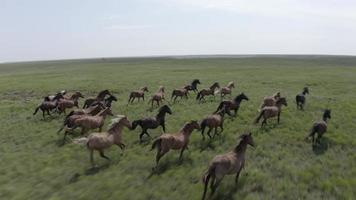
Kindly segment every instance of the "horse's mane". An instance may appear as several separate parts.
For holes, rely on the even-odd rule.
[[[125,118],[125,115],[117,115],[117,117],[111,120],[111,122],[109,126],[108,130],[110,130],[114,129],[119,122],[124,118]]]
[[[216,82],[214,83],[210,86],[210,90],[211,89],[215,87],[218,87],[220,85],[218,84],[220,83]]]
[[[230,81],[227,85],[228,86],[230,86],[235,83],[232,81]]]
[[[97,94],[98,97],[103,95],[105,93],[109,93],[110,95],[110,93],[107,89],[105,90],[100,91],[98,95]]]
[[[276,103],[280,103],[282,101],[286,101],[286,98],[284,97],[280,97],[276,102]]]
[[[249,135],[245,134],[242,134],[239,138],[240,138],[239,144],[235,147],[235,152],[241,152],[239,151],[243,150],[243,147],[245,144],[244,145],[245,141],[245,137]]]
[[[235,101],[241,100],[241,98],[244,94],[245,93],[241,93],[235,97],[234,100]]]

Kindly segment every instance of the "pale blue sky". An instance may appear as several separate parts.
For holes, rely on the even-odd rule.
[[[198,0],[56,0],[0,0],[0,62],[34,60],[104,57],[140,56],[161,55],[224,54],[339,54],[356,55],[356,0]]]

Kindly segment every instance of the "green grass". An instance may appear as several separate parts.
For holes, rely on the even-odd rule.
[[[242,173],[238,185],[234,186],[234,176],[226,176],[213,199],[356,199],[356,141],[355,137],[356,123],[356,57],[327,57],[290,56],[285,57],[215,58],[174,59],[169,58],[121,59],[57,61],[5,64],[0,64],[0,195],[0,199],[179,199],[200,199],[202,191],[201,177],[213,156],[229,151],[237,142],[237,137],[245,131],[252,130],[256,145],[255,149],[248,147],[245,168]],[[103,89],[110,89],[120,100],[113,105],[114,114],[126,114],[130,120],[156,115],[157,109],[150,113],[147,103],[126,106],[129,91],[147,85],[151,93],[157,89],[159,85],[165,85],[169,97],[171,90],[181,86],[195,78],[199,78],[202,83],[199,88],[210,86],[212,82],[217,81],[224,85],[233,80],[237,86],[233,91],[234,95],[244,91],[251,101],[243,102],[237,118],[225,120],[225,130],[221,136],[210,142],[202,142],[200,132],[193,132],[189,149],[185,153],[183,163],[178,162],[179,152],[170,151],[161,161],[158,174],[153,174],[151,169],[154,165],[155,151],[149,151],[151,144],[138,144],[139,129],[132,131],[125,129],[123,138],[127,148],[123,154],[118,147],[112,147],[106,154],[113,159],[110,164],[95,154],[95,161],[102,167],[98,170],[90,170],[88,151],[83,147],[75,144],[57,145],[62,136],[55,134],[63,120],[63,116],[55,116],[44,121],[41,115],[32,116],[35,107],[41,100],[43,96],[65,89],[72,91],[79,90],[86,96],[91,96]],[[199,120],[206,115],[214,111],[218,103],[218,99],[213,103],[210,98],[205,104],[198,104],[192,96],[188,101],[182,101],[171,106],[173,114],[167,117],[167,132],[175,132],[187,121],[193,119]],[[282,95],[287,97],[288,105],[282,112],[281,124],[277,125],[272,120],[267,128],[261,129],[252,123],[263,97],[274,93],[281,90]],[[332,116],[321,147],[315,149],[303,139],[314,121],[320,119],[324,108],[332,108]],[[307,98],[307,104],[304,112],[297,110],[294,101],[295,96],[306,85],[310,87],[310,94]],[[157,129],[150,132],[153,137],[160,136],[161,130]]]

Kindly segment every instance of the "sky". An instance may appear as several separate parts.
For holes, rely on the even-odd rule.
[[[152,56],[169,55],[239,54],[321,54],[356,55],[356,0],[350,0],[30,0],[0,0],[0,62],[104,57]]]

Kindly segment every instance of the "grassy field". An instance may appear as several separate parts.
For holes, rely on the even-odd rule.
[[[252,131],[257,147],[247,149],[246,165],[240,177],[240,181],[235,187],[234,176],[225,177],[213,199],[356,199],[356,193],[356,57],[345,57],[279,56],[272,57],[218,58],[172,58],[104,59],[0,64],[0,199],[173,199],[200,199],[203,188],[201,177],[207,168],[209,162],[215,155],[229,151],[238,142],[237,137],[248,129]],[[42,120],[41,114],[32,116],[34,109],[44,96],[65,89],[71,91],[79,90],[86,96],[91,96],[103,89],[110,89],[120,100],[113,105],[114,114],[126,114],[131,121],[146,116],[154,116],[158,110],[148,111],[148,102],[126,106],[129,92],[147,84],[151,93],[157,90],[159,85],[164,85],[169,97],[172,90],[189,82],[195,78],[201,79],[202,84],[199,88],[210,86],[212,82],[216,81],[225,86],[229,81],[235,81],[237,87],[233,91],[233,96],[243,91],[251,100],[243,103],[237,117],[225,120],[225,129],[222,135],[211,141],[203,141],[199,132],[193,132],[189,149],[185,153],[183,162],[178,161],[179,152],[170,151],[162,160],[157,172],[153,174],[151,169],[154,165],[155,151],[149,151],[152,141],[141,145],[138,141],[139,129],[132,131],[125,129],[123,138],[127,148],[123,154],[118,147],[113,147],[106,153],[112,160],[110,164],[95,154],[95,159],[100,168],[90,170],[89,155],[85,147],[73,144],[60,145],[59,141],[63,136],[55,134],[63,120],[63,116],[56,116]],[[191,95],[189,100],[184,100],[172,105],[173,115],[168,115],[166,123],[168,132],[177,131],[187,121],[193,119],[199,120],[216,109],[220,100],[209,98],[206,103],[198,104],[195,100],[195,96]],[[287,97],[288,105],[282,112],[281,124],[277,125],[272,121],[266,128],[262,129],[252,123],[257,114],[257,110],[264,96],[270,95],[280,90],[282,95]],[[315,120],[320,120],[324,108],[332,109],[332,118],[329,123],[328,130],[319,148],[312,148],[311,143],[305,142],[304,137]],[[310,92],[304,112],[297,110],[294,101],[295,95],[301,91],[304,86],[309,86]],[[156,137],[161,134],[161,129],[151,130],[151,136]]]

